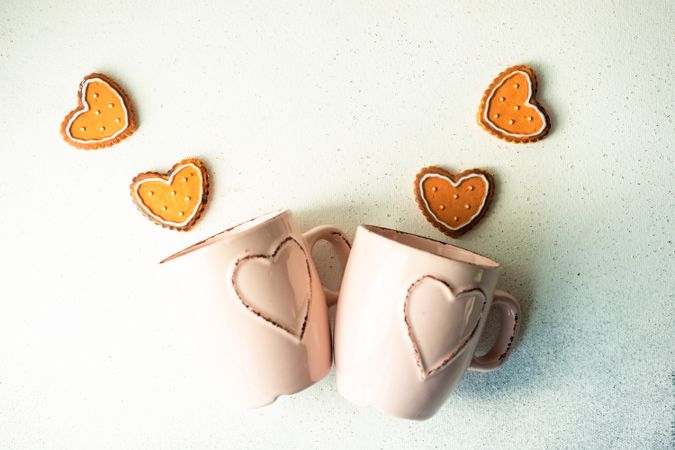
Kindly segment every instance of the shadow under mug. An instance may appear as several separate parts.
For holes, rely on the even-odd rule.
[[[181,277],[188,280],[191,287],[191,296],[211,304],[213,310],[218,312],[219,327],[223,333],[223,342],[219,349],[225,352],[227,363],[222,372],[229,395],[236,403],[253,408],[270,404],[280,395],[296,393],[322,379],[330,370],[332,357],[330,329],[326,307],[336,302],[337,292],[323,288],[311,255],[314,245],[320,240],[325,240],[334,246],[345,264],[351,247],[343,232],[334,226],[318,226],[303,234],[298,229],[289,210],[284,210],[264,215],[235,226],[195,244],[163,260],[180,266],[179,271]]]
[[[366,225],[358,227],[343,278],[336,314],[334,350],[337,386],[341,395],[356,404],[372,406],[387,414],[404,418],[422,420],[434,415],[457,386],[465,370],[489,371],[500,367],[510,355],[519,330],[520,305],[508,292],[496,290],[500,269],[499,264],[487,258],[452,245],[395,230]],[[484,356],[476,357],[474,353],[491,307],[501,309],[501,326],[494,345]]]

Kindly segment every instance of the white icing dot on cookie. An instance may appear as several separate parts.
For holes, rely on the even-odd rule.
[[[172,190],[171,193],[172,196],[175,196],[176,195],[176,191],[174,190]]]
[[[506,100],[505,97],[501,96],[499,100],[502,102],[504,102]]]
[[[163,205],[162,208],[162,210],[166,211],[167,210],[167,206],[165,205]]]
[[[465,204],[465,209],[470,209],[470,205],[469,204]]]
[[[95,99],[99,97],[99,94],[98,93],[94,93],[93,95],[93,99],[94,97]]]
[[[509,120],[509,124],[512,125],[516,122],[513,120]]]
[[[182,178],[183,183],[184,182],[187,182],[189,180],[187,179],[189,178],[186,177]]]
[[[101,111],[100,110],[96,110],[95,113],[96,115],[100,115],[101,113]]]
[[[185,197],[184,198],[185,201],[190,201],[191,199],[191,197],[189,196],[187,196]]]
[[[84,131],[82,132],[86,131],[86,127],[80,127],[80,131]]]
[[[113,108],[114,104],[113,103],[109,103],[108,106],[109,108]]]
[[[181,211],[177,214],[182,217],[183,215],[184,217],[184,212],[182,211]]]
[[[532,121],[533,119],[533,117],[532,116],[528,116],[527,119],[528,121]]]
[[[439,207],[441,210],[445,210],[445,206],[444,205],[440,205]]]
[[[149,191],[149,195],[152,196],[154,195],[154,191]]]
[[[495,113],[493,117],[496,119],[500,117],[501,116],[497,113]]]
[[[470,185],[469,187],[468,185],[468,190],[471,191],[472,191],[474,190],[474,186]]]
[[[438,190],[438,187],[432,187],[432,189],[434,192]]]
[[[517,110],[521,109],[520,108],[520,107],[521,106],[517,105],[512,109]]]
[[[116,118],[115,121],[117,123],[118,123],[122,120],[120,118]]]
[[[458,216],[454,216],[453,219],[454,221],[458,221],[459,219],[459,217]]]
[[[105,131],[105,126],[102,126],[98,129],[101,131]]]
[[[519,87],[519,84],[517,83],[516,83],[512,86],[516,89],[520,88]]]
[[[457,194],[453,194],[453,198],[456,199],[458,199],[459,195]]]

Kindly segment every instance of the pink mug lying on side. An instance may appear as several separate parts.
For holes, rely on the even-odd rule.
[[[500,367],[510,354],[519,330],[520,307],[516,299],[504,291],[495,290],[500,272],[499,264],[485,257],[451,245],[399,231],[372,226],[359,226],[345,271],[337,306],[335,330],[335,360],[337,387],[342,396],[359,405],[370,405],[389,415],[411,419],[427,419],[435,414],[458,384],[465,370],[489,371]],[[501,328],[494,346],[483,356],[475,357],[474,352],[482,332],[489,310],[494,306],[501,310]]]
[[[225,337],[221,347],[226,355],[227,361],[223,381],[235,402],[247,407],[259,407],[273,402],[279,395],[296,393],[322,379],[329,372],[332,357],[330,328],[326,306],[335,303],[337,293],[323,288],[311,256],[312,247],[321,239],[333,244],[344,263],[349,255],[349,244],[342,231],[332,226],[320,226],[302,234],[294,223],[290,211],[284,210],[250,220],[199,242],[165,259],[162,263],[177,260],[171,264],[180,264],[180,276],[195,288],[191,295],[216,306],[212,309],[219,311],[218,324]]]

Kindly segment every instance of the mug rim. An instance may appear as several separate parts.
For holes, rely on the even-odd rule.
[[[158,264],[163,264],[220,242],[227,241],[251,232],[269,223],[282,217],[287,217],[291,214],[289,209],[280,209],[265,213],[239,223],[226,229],[201,240],[182,249],[161,260]]]
[[[399,248],[420,253],[437,258],[441,258],[446,261],[451,261],[460,263],[489,270],[501,270],[501,264],[492,259],[477,253],[458,246],[435,239],[408,232],[376,225],[366,224],[361,224],[356,229],[362,229],[369,234],[374,235],[385,240],[391,244]],[[387,235],[388,233],[405,236],[428,243],[441,244],[442,248],[448,249],[455,253],[459,253],[459,255],[452,256],[420,247],[411,243],[405,243],[395,239]],[[464,258],[458,256],[464,254]]]

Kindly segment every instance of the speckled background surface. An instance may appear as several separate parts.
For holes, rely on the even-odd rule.
[[[0,146],[4,170],[0,180],[0,447],[4,449],[153,448],[672,448],[675,444],[675,182],[675,5],[672,1],[468,2],[196,2],[182,8],[179,3],[5,0],[0,3]],[[358,223],[375,223],[444,239],[416,210],[411,183],[418,168],[431,163],[453,170],[482,166],[493,171],[499,184],[492,210],[459,244],[497,259],[506,267],[502,285],[523,300],[525,326],[520,344],[504,368],[491,374],[469,373],[438,415],[422,424],[386,418],[372,410],[353,407],[337,394],[333,375],[305,391],[258,411],[238,413],[225,403],[221,381],[213,377],[211,352],[199,298],[178,298],[156,262],[168,254],[239,221],[278,207],[292,207],[302,228],[333,222],[352,233]],[[193,155],[203,158],[212,169],[214,196],[205,217],[191,233],[181,234],[152,225],[134,209],[127,191],[136,172],[167,169],[180,158]],[[99,152],[79,152],[62,142],[58,129],[62,117],[74,106],[79,79],[91,71],[102,71],[119,80],[135,100],[141,129],[122,145]],[[554,120],[552,134],[539,144],[520,146],[504,143],[487,134],[474,121],[481,93],[500,70],[517,63],[530,64],[539,74],[541,100]],[[323,249],[317,255],[323,273],[334,273],[335,260]]]

